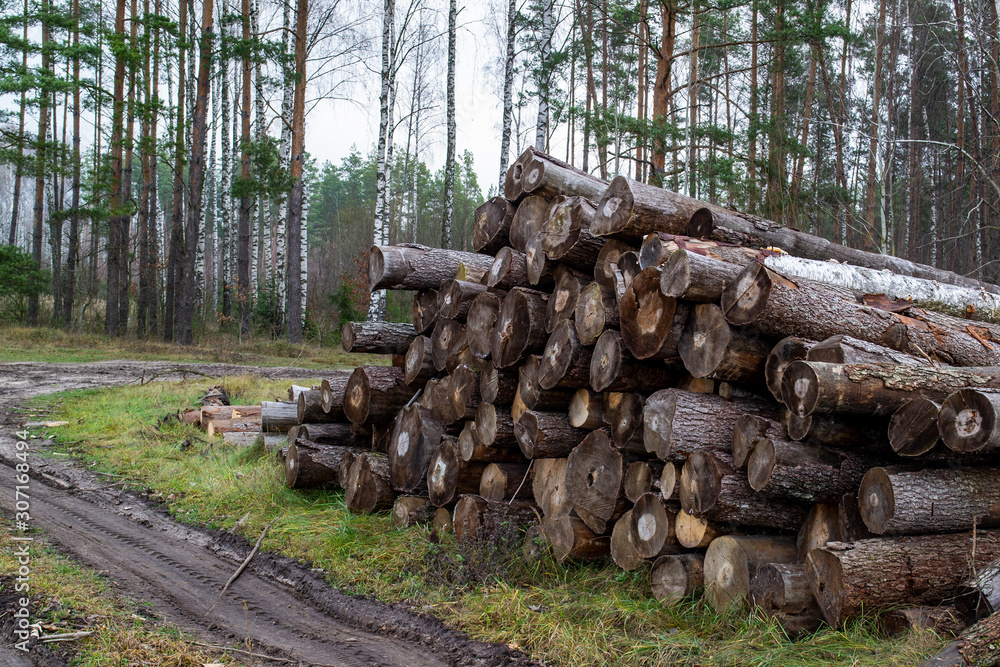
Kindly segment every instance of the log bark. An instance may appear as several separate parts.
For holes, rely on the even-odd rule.
[[[842,334],[838,334],[817,343],[808,350],[805,360],[828,363],[845,364],[862,364],[867,363],[913,365],[930,365],[926,359],[914,357],[887,347]]]
[[[479,376],[472,368],[464,364],[458,366],[449,377],[447,396],[452,419],[452,423],[474,418],[477,412],[477,407],[482,403],[479,388]]]
[[[1000,613],[995,613],[964,631],[960,638],[950,643],[936,655],[923,663],[918,667],[995,667],[1000,664],[1000,658],[995,649],[1000,639]]]
[[[479,495],[490,501],[505,501],[513,499],[526,500],[532,500],[532,491],[529,476],[529,464],[525,462],[515,463],[490,463],[485,466],[480,476],[478,487]]]
[[[393,505],[392,516],[393,525],[397,528],[403,528],[416,525],[424,525],[430,523],[437,508],[430,503],[427,497],[401,495],[397,497]]]
[[[765,365],[772,348],[758,336],[745,334],[728,323],[719,307],[714,304],[699,304],[690,309],[677,349],[687,371],[696,378],[709,378],[752,385],[759,384],[764,375]]]
[[[634,461],[627,467],[623,484],[624,494],[629,501],[634,503],[644,494],[653,491],[660,492],[660,480],[665,465],[669,465],[673,470],[673,464],[666,464],[661,461]],[[673,489],[669,490],[664,500],[669,499]],[[654,480],[657,484],[654,489]]]
[[[847,449],[864,449],[881,454],[889,452],[884,419],[862,419],[855,417],[848,419],[838,418],[832,415],[816,414],[800,417],[784,406],[781,411],[781,423],[789,439],[816,445]]]
[[[863,305],[845,299],[838,293],[815,285],[797,284],[767,269],[758,263],[752,263],[727,287],[722,296],[721,306],[729,322],[738,326],[749,325],[768,336],[792,335],[821,340],[837,334],[846,334],[856,338],[920,356],[932,357],[944,363],[960,366],[1000,366],[1000,347],[982,342],[992,337],[988,329],[964,324],[962,320],[913,312],[908,316]]]
[[[296,417],[299,424],[314,423],[333,423],[338,422],[342,419],[342,415],[338,414],[336,410],[327,411],[323,409],[323,394],[321,390],[307,390],[299,392],[296,404]]]
[[[525,195],[522,184],[522,178],[526,164],[533,158],[537,151],[533,147],[529,147],[509,166],[505,177],[504,188],[504,197],[514,205]]]
[[[528,410],[523,413],[514,426],[514,432],[521,451],[527,459],[566,457],[587,436],[587,432],[571,426],[565,412],[543,412]]]
[[[980,527],[1000,527],[1000,468],[960,468],[913,470],[897,467],[874,467],[863,477],[858,494],[859,509],[865,525],[875,534],[918,534],[936,532],[955,532]]]
[[[544,389],[540,386],[539,377],[541,370],[542,358],[537,355],[529,355],[519,368],[519,393],[521,400],[527,408],[542,410],[565,410],[568,406],[574,393],[572,389]]]
[[[750,414],[739,415],[736,421],[733,430],[731,453],[734,465],[738,468],[743,468],[747,465],[754,448],[762,437],[775,437],[780,438],[783,434],[781,426],[773,420]]]
[[[975,532],[899,537],[885,537],[860,540],[849,543],[831,543],[825,548],[811,551],[806,562],[810,585],[828,623],[835,627],[841,627],[845,620],[860,614],[862,609],[871,610],[902,604],[935,604],[949,597],[970,574],[970,567],[980,568],[1000,555],[1000,532],[979,530]]]
[[[1000,393],[980,391],[973,389],[963,389],[950,394],[942,403],[938,418],[938,426],[941,437],[947,447],[953,451],[961,453],[982,452],[993,452],[1000,447]]]
[[[661,352],[673,329],[676,300],[663,294],[659,288],[659,274],[656,268],[649,268],[640,272],[628,286],[620,302],[620,321],[622,338],[629,350],[637,359],[663,358],[668,355]],[[676,348],[678,342],[675,338],[670,347]]]
[[[537,152],[524,165],[520,180],[523,192],[550,198],[560,195],[571,197],[584,197],[595,201],[599,199],[608,185],[605,181],[564,163],[556,161],[550,156]]]
[[[491,502],[477,495],[466,495],[461,498],[456,505],[453,515],[454,532],[457,540],[491,540],[510,533],[511,529],[522,532],[530,526],[538,523],[537,510],[533,504],[521,501],[505,502]]]
[[[660,287],[663,294],[667,296],[690,301],[706,303],[717,303],[727,285],[738,276],[742,269],[739,265],[732,264],[718,259],[707,253],[703,254],[693,250],[677,249],[666,256],[658,266],[660,274]],[[639,261],[643,262],[642,253]]]
[[[718,524],[711,523],[707,519],[691,515],[682,509],[676,514],[675,525],[675,533],[680,546],[691,549],[706,549],[715,538],[726,535],[728,531]]]
[[[395,417],[396,412],[412,398],[416,390],[406,384],[403,370],[395,367],[360,366],[352,373],[345,389],[343,410],[346,417],[352,424],[377,423],[387,423]]]
[[[810,628],[814,631],[822,622],[822,613],[810,588],[803,564],[768,563],[760,566],[750,582],[749,595],[752,604],[763,612],[766,616],[774,618],[785,627],[784,619],[795,619],[795,627],[788,635],[794,636]]]
[[[762,566],[769,564],[795,563],[795,547],[792,538],[773,536],[759,535],[755,536],[722,536],[713,541],[707,549],[704,561],[705,601],[718,612],[732,604],[739,604],[748,599],[751,580]]]
[[[534,500],[544,516],[556,518],[569,514],[572,508],[566,492],[565,477],[568,462],[566,458],[540,458],[533,460],[534,472],[532,478],[532,492]]]
[[[352,445],[355,437],[349,424],[339,423],[324,423],[320,424],[303,424],[295,427],[296,433],[294,439],[291,428],[288,433],[288,441],[293,442],[300,440],[311,441],[323,445]]]
[[[434,365],[432,353],[432,340],[426,336],[416,336],[407,350],[404,362],[404,381],[409,385],[417,386],[424,383],[438,372]]]
[[[353,513],[372,513],[392,509],[397,494],[390,482],[389,462],[384,455],[369,452],[358,454],[354,459],[351,465],[347,484],[345,488],[345,502],[349,511]]]
[[[857,493],[845,493],[838,503],[838,529],[842,541],[847,542],[877,537],[866,526],[860,512]]]
[[[455,440],[445,437],[439,443],[431,456],[428,466],[426,483],[430,502],[439,508],[451,504],[458,496],[478,491],[480,477],[489,464],[482,462],[466,462],[461,457]]]
[[[610,552],[611,537],[606,535],[598,535],[592,530],[578,517],[567,514],[559,517],[544,517],[541,526],[552,548],[553,555],[558,563],[569,561],[579,562],[600,560],[606,558]]]
[[[694,213],[703,207],[703,203],[688,197],[619,176],[610,183],[597,205],[597,213],[591,226],[591,233],[600,236],[613,236],[635,243],[641,242],[644,236],[652,232],[661,232],[696,237],[705,236],[712,231],[711,220],[707,226],[701,224],[701,218],[694,218]]]
[[[437,295],[437,317],[445,319],[450,319],[462,322],[466,321],[468,313],[475,298],[487,290],[487,286],[481,283],[461,280],[449,280],[443,284]]]
[[[475,209],[472,236],[472,246],[474,251],[489,255],[495,255],[497,251],[509,244],[509,233],[515,209],[514,205],[501,196],[497,196],[488,200]]]
[[[388,451],[392,485],[399,491],[411,493],[424,487],[430,460],[445,433],[444,425],[431,410],[419,405],[415,405],[401,409],[396,419]]]
[[[607,522],[621,515],[624,510],[623,482],[626,463],[624,457],[613,445],[606,431],[593,431],[569,453],[566,474],[567,492],[575,509],[582,510],[591,516],[582,517],[595,532],[603,533]]]
[[[829,542],[849,541],[841,534],[839,499],[837,503],[816,503],[811,507],[808,515],[798,532],[796,541],[797,561],[804,562],[810,551],[815,548],[824,548]]]
[[[645,362],[637,361],[626,352],[622,337],[616,330],[606,330],[599,338],[592,356],[590,371],[590,386],[596,391],[632,392],[636,391],[649,392],[673,385],[677,377],[677,371],[675,365],[655,361]]]
[[[289,402],[263,401],[261,405],[261,430],[266,433],[283,433],[298,423],[298,403]]]
[[[342,348],[347,352],[400,355],[405,354],[417,334],[412,325],[405,323],[377,322],[348,322],[343,325],[342,332]]]
[[[960,586],[956,599],[956,605],[963,615],[970,618],[981,618],[1000,610],[1000,560],[995,560],[975,573],[975,575]]]
[[[592,274],[595,264],[606,239],[597,237],[590,233],[589,228],[596,212],[596,205],[590,200],[580,197],[555,197],[551,203],[547,219],[540,233],[543,243],[543,248],[549,258],[588,274]]]
[[[938,423],[941,407],[939,403],[927,398],[915,398],[905,403],[894,412],[890,420],[888,432],[889,443],[893,451],[902,456],[913,457],[921,456],[932,450],[941,439]]]
[[[611,536],[610,551],[613,562],[620,568],[627,571],[635,570],[644,564],[645,560],[640,556],[631,542],[630,532],[630,523],[631,509],[625,512],[614,525]]]
[[[486,276],[486,285],[496,290],[509,290],[515,287],[529,288],[532,286],[528,278],[527,258],[524,252],[516,250],[511,247],[505,247],[498,251],[489,271]]]
[[[510,291],[504,300],[503,306],[498,316],[492,340],[492,362],[498,368],[506,368],[514,365],[530,354],[537,354],[543,351],[546,339],[545,318],[547,295],[535,291],[517,288]]]
[[[966,621],[954,606],[943,604],[939,606],[932,606],[914,607],[890,610],[882,614],[879,619],[879,626],[884,635],[891,637],[899,637],[908,633],[920,630],[930,630],[939,636],[944,637],[957,636],[966,626]]]
[[[678,508],[667,504],[658,493],[646,493],[639,498],[632,509],[629,520],[630,540],[639,555],[644,558],[655,558],[662,555],[679,553],[684,549],[677,540],[674,528],[674,521]]]
[[[308,489],[334,489],[340,487],[340,469],[344,454],[348,451],[348,447],[323,445],[309,446],[302,442],[289,443],[285,458],[285,480],[287,488]]]
[[[468,345],[473,356],[480,359],[490,358],[493,334],[497,317],[502,306],[503,298],[494,292],[485,292],[476,296],[471,305],[466,320],[466,326]]]
[[[540,231],[547,218],[549,206],[549,198],[535,195],[529,195],[520,201],[515,212],[511,225],[509,235],[509,241],[510,247],[520,253],[524,253],[526,249],[526,244],[529,239]]]
[[[437,290],[431,289],[419,291],[415,293],[411,304],[411,321],[415,331],[422,335],[428,334],[432,329],[437,319]]]
[[[458,437],[459,454],[463,461],[506,462],[516,462],[523,461],[524,457],[517,448],[503,447],[497,447],[483,444],[478,436],[476,422],[468,421]]]
[[[612,290],[602,287],[598,282],[592,282],[580,293],[574,313],[574,321],[578,337],[582,345],[588,346],[593,344],[605,329],[611,327],[617,327],[620,321],[620,315],[618,305],[614,298]]]
[[[551,333],[564,321],[573,319],[580,294],[590,282],[584,275],[561,264],[555,270],[553,292],[547,303],[546,318],[546,331]]]
[[[370,291],[382,289],[409,290],[436,290],[445,282],[455,277],[460,265],[465,266],[466,280],[477,281],[489,270],[494,260],[488,255],[453,250],[439,249],[413,244],[401,244],[393,246],[371,246],[368,259],[368,275]]]
[[[216,435],[221,435],[225,433],[240,432],[261,432],[261,421],[259,416],[252,416],[250,417],[240,417],[236,419],[215,419],[208,422],[205,426],[206,433],[210,438]]]
[[[876,461],[844,451],[817,447],[777,438],[761,437],[755,445],[748,461],[748,481],[754,490],[778,498],[811,502],[836,502],[843,494],[856,490],[862,479]]]
[[[519,383],[518,373],[513,371],[499,368],[491,360],[486,362],[483,370],[480,375],[480,393],[484,402],[499,405],[509,405],[513,402]]]
[[[605,425],[602,413],[602,400],[600,395],[585,388],[581,388],[575,392],[569,406],[568,411],[570,423],[574,427],[586,430],[595,430]]]
[[[538,374],[538,385],[543,389],[566,388],[584,388],[589,384],[592,349],[582,346],[576,333],[575,324],[570,320],[563,320],[550,334],[541,357],[541,362]]]
[[[782,402],[781,384],[784,371],[791,362],[805,359],[808,351],[816,343],[808,339],[793,336],[781,339],[770,351],[765,362],[764,371],[765,384],[772,395],[777,401]]]
[[[475,424],[479,441],[484,445],[499,448],[510,448],[516,446],[518,441],[515,432],[514,423],[509,409],[504,407],[498,407],[494,404],[482,402],[477,409]]]
[[[650,574],[652,593],[655,599],[667,607],[673,606],[685,598],[692,596],[704,586],[704,555],[696,553],[661,556],[653,563]]]

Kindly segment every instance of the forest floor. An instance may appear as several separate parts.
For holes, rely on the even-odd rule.
[[[246,654],[204,646],[225,647],[318,664],[516,664],[532,658],[560,665],[913,665],[946,643],[928,631],[889,640],[879,635],[873,618],[861,619],[843,630],[824,629],[794,642],[777,625],[744,609],[717,614],[695,598],[666,610],[650,597],[647,571],[625,572],[609,564],[559,565],[549,560],[530,568],[521,561],[519,540],[500,540],[472,550],[421,528],[396,530],[388,517],[350,515],[339,491],[295,492],[284,487],[282,467],[262,448],[231,448],[195,429],[163,418],[193,404],[221,376],[235,402],[251,403],[283,395],[291,378],[304,385],[318,378],[314,369],[287,367],[253,369],[199,364],[190,368],[173,361],[0,364],[0,425],[8,443],[17,425],[34,421],[32,469],[49,477],[30,480],[40,508],[34,519],[42,547],[33,556],[37,609],[48,633],[82,628],[95,633],[63,646],[58,657],[80,664],[200,664],[250,659]],[[249,569],[215,608],[219,589],[267,526],[271,527]],[[11,522],[4,516],[0,573],[13,571]],[[8,602],[10,582],[0,578],[0,606]],[[11,505],[7,483],[3,492],[3,510]],[[13,472],[0,465],[0,476],[11,480]]]

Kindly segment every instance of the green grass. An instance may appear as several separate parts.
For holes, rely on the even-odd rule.
[[[559,565],[548,560],[531,570],[516,557],[516,546],[459,547],[449,535],[434,541],[425,528],[395,529],[387,516],[355,516],[346,511],[341,492],[294,492],[283,487],[283,474],[273,455],[260,448],[234,449],[209,439],[199,430],[173,422],[158,424],[159,418],[191,404],[212,382],[191,382],[65,393],[44,399],[46,418],[70,420],[69,425],[51,430],[63,444],[58,450],[77,456],[96,470],[117,475],[163,500],[178,520],[227,529],[248,511],[251,515],[240,531],[252,542],[272,519],[274,523],[262,546],[306,560],[325,570],[331,584],[353,593],[372,595],[389,602],[405,601],[428,610],[479,639],[506,642],[554,664],[577,666],[604,665],[912,665],[939,649],[945,641],[925,631],[894,639],[881,638],[868,618],[839,631],[827,628],[793,643],[776,624],[745,609],[718,614],[696,599],[666,610],[651,598],[646,571],[625,572],[611,565]],[[288,382],[261,382],[246,376],[227,379],[234,402],[249,403],[283,394]]]
[[[293,366],[311,369],[347,368],[362,364],[384,365],[389,363],[389,358],[381,355],[350,354],[343,351],[340,346],[322,347],[312,343],[292,345],[284,341],[273,341],[269,339],[253,339],[241,342],[235,336],[220,334],[206,336],[196,345],[184,346],[153,340],[143,341],[130,338],[110,338],[95,334],[67,332],[61,329],[0,326],[0,340],[5,341],[0,351],[0,361],[73,362],[85,362],[124,359],[143,361],[166,360],[170,361],[226,363],[262,366]]]

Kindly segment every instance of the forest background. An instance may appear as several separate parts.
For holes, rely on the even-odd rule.
[[[775,220],[847,245],[896,255],[995,282],[1000,274],[1000,31],[996,3],[979,0],[771,0],[485,0],[474,6],[438,0],[4,0],[0,5],[0,238],[0,294],[6,319],[187,343],[217,329],[254,337],[335,339],[340,322],[368,317],[408,320],[410,298],[404,293],[369,298],[363,264],[370,243],[411,242],[468,250],[474,207],[497,192],[508,163],[529,144],[607,179],[619,174]],[[337,160],[318,163],[311,151],[361,114],[377,130]],[[492,92],[471,123],[455,111],[472,93],[455,82],[471,70]],[[483,143],[499,147],[499,161],[487,166]],[[457,48],[458,33],[475,51]]]

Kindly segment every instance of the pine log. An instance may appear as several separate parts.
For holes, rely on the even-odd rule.
[[[838,532],[842,541],[847,542],[877,537],[866,526],[860,512],[857,493],[845,493],[838,503]]]
[[[764,371],[765,385],[777,401],[782,402],[781,384],[784,371],[791,362],[798,360],[804,360],[809,350],[815,343],[812,340],[791,336],[782,339],[771,349],[765,362]]]
[[[977,527],[1000,527],[1000,468],[958,468],[914,470],[898,467],[875,467],[863,477],[858,494],[859,510],[866,526],[875,534],[917,534],[935,532],[956,532]]]
[[[963,389],[950,394],[942,403],[938,418],[939,432],[946,446],[953,451],[961,453],[980,452],[994,452],[1000,445],[1000,392],[986,392],[973,389]]]
[[[693,452],[702,450],[717,451],[727,451],[738,419],[747,413],[772,418],[777,416],[775,406],[770,402],[757,397],[734,398],[726,399],[716,395],[695,393],[672,389],[663,389],[649,396],[646,401],[644,411],[644,441],[647,451],[666,461],[682,461]]]
[[[343,417],[336,411],[332,411],[328,412],[323,409],[323,396],[321,390],[306,390],[298,393],[298,398],[296,404],[296,417],[299,424],[316,423],[335,423],[340,421]]]
[[[429,333],[432,329],[437,319],[437,290],[422,290],[415,293],[411,303],[411,321],[415,331],[419,334],[424,335]]]
[[[622,255],[632,251],[632,247],[618,240],[608,240],[601,248],[594,266],[594,279],[601,287],[607,291],[607,295],[617,303],[620,296],[624,289],[624,284],[621,291],[618,290],[619,282],[618,278],[620,274],[618,268],[618,262]]]
[[[581,388],[574,393],[568,409],[570,424],[575,427],[587,430],[595,430],[605,424],[602,414],[602,402],[601,395],[591,391],[586,388]]]
[[[543,389],[564,388],[584,388],[589,384],[592,350],[582,345],[577,337],[575,325],[571,320],[563,320],[550,334],[541,358],[541,363],[538,375],[538,384]]]
[[[729,532],[720,525],[712,523],[701,517],[693,516],[680,508],[675,518],[674,528],[678,543],[683,547],[691,549],[706,549],[712,541]]]
[[[525,255],[526,267],[529,283],[543,289],[551,289],[555,281],[555,272],[559,265],[554,262],[549,261],[544,251],[540,232],[537,232],[525,242]]]
[[[659,271],[653,267],[640,272],[628,286],[620,302],[621,335],[630,352],[638,359],[646,359],[656,356],[663,357],[660,352],[668,338],[674,325],[674,315],[676,307],[676,300],[663,294],[659,288]],[[676,347],[676,340],[672,345]]]
[[[650,392],[672,385],[677,379],[676,366],[656,361],[642,362],[634,359],[626,352],[622,336],[615,330],[606,330],[599,338],[592,355],[590,371],[590,386],[596,391],[606,391],[629,392],[637,391]]]
[[[522,532],[532,525],[538,523],[537,508],[531,503],[521,501],[505,502],[491,502],[477,495],[466,495],[459,500],[455,507],[453,515],[453,523],[456,539],[460,541],[469,540],[495,540],[514,532]]]
[[[639,555],[631,541],[631,509],[625,512],[614,525],[611,536],[610,551],[613,562],[620,568],[627,571],[635,570],[645,563],[644,559]]]
[[[706,551],[704,560],[705,600],[717,612],[732,604],[740,604],[748,598],[751,580],[762,566],[769,564],[795,563],[795,547],[792,538],[764,535],[751,536],[723,536],[713,540]]]
[[[268,434],[260,432],[230,432],[228,433],[222,433],[222,442],[227,445],[246,448],[256,447],[259,442],[266,452],[270,452],[277,448],[290,442],[285,435],[279,434]]]
[[[333,489],[339,487],[340,466],[343,455],[348,448],[339,446],[327,446],[323,445],[309,446],[300,441],[289,444],[284,461],[286,486],[290,488],[307,489]]]
[[[529,354],[537,354],[543,351],[547,336],[545,330],[545,316],[547,295],[531,290],[517,288],[510,291],[507,295],[497,319],[492,341],[492,362],[498,368],[506,368],[516,364]]]
[[[298,424],[298,404],[291,402],[263,401],[261,405],[261,431],[268,433],[283,433],[293,426]]]
[[[582,345],[588,346],[593,344],[606,328],[618,326],[620,319],[619,308],[611,290],[603,287],[598,282],[592,282],[580,293],[574,313],[574,321],[578,337]]]
[[[975,575],[961,585],[956,596],[956,605],[963,615],[972,618],[981,618],[1000,610],[1000,560],[994,560],[986,566],[978,570]]]
[[[633,250],[621,254],[617,261],[616,282],[616,289],[620,299],[627,289],[642,270],[639,260],[638,252]]]
[[[828,623],[840,628],[844,621],[861,613],[862,609],[873,610],[895,605],[935,604],[951,596],[959,585],[971,574],[972,568],[981,568],[1000,555],[1000,532],[979,530],[975,532],[866,539],[847,543],[831,543],[825,548],[811,551],[806,562],[810,585]]]
[[[510,247],[506,247],[498,251],[494,261],[486,277],[486,285],[491,288],[504,291],[517,287],[531,287],[528,277],[527,260],[525,254]]]
[[[512,370],[498,368],[490,359],[485,364],[480,376],[480,393],[484,402],[499,405],[511,405],[518,387],[519,381],[518,373]]]
[[[509,234],[509,241],[510,247],[520,253],[525,253],[527,240],[540,231],[547,218],[549,203],[549,198],[535,195],[529,195],[520,201],[514,214]]]
[[[437,317],[445,319],[450,319],[465,322],[474,299],[487,290],[487,286],[481,283],[461,280],[450,280],[443,284],[437,295]]]
[[[678,508],[667,504],[658,493],[646,493],[641,496],[632,509],[629,521],[630,539],[638,554],[644,558],[655,558],[661,555],[680,553],[683,548],[677,540],[674,528],[674,521]]]
[[[566,409],[572,399],[574,391],[570,389],[545,389],[541,387],[539,380],[542,363],[542,357],[538,355],[529,355],[523,362],[519,369],[519,391],[521,399],[527,408],[543,410]]]
[[[210,437],[227,433],[238,432],[257,433],[261,431],[261,421],[259,416],[251,416],[245,417],[241,416],[235,419],[216,419],[209,421],[205,426],[206,433]]]
[[[503,300],[501,296],[493,292],[485,292],[475,297],[470,306],[466,321],[467,341],[472,355],[480,359],[488,359],[491,353],[492,336],[495,325]]]
[[[645,235],[655,231],[696,237],[707,235],[712,229],[711,225],[703,227],[697,219],[692,219],[694,213],[705,205],[700,201],[685,196],[618,176],[608,186],[597,206],[597,213],[591,226],[591,232],[599,236],[614,236],[638,244]]]
[[[539,458],[533,460],[534,471],[532,477],[532,492],[534,500],[544,516],[556,518],[569,514],[572,508],[565,489],[566,470],[568,462],[566,458]]]
[[[466,326],[456,320],[444,319],[438,319],[434,326],[431,338],[431,350],[432,358],[436,371],[452,371],[458,364],[463,362],[463,352],[469,348]]]
[[[296,385],[294,383],[289,386],[288,391],[288,400],[293,402],[297,401],[298,396],[300,392],[316,388],[314,387]]]
[[[540,233],[543,243],[543,248],[549,258],[587,273],[592,273],[599,254],[606,241],[590,233],[589,228],[596,210],[595,204],[586,198],[578,197],[557,197],[552,200],[548,217]]]
[[[206,405],[201,408],[199,422],[204,429],[212,420],[242,420],[260,418],[262,409],[260,405]]]
[[[747,384],[759,384],[772,348],[758,336],[743,333],[728,323],[719,307],[714,304],[699,304],[690,309],[677,349],[687,371],[696,378],[709,378]]]
[[[542,521],[541,525],[546,537],[551,545],[553,554],[557,562],[562,563],[569,561],[579,562],[599,560],[607,557],[610,552],[611,537],[606,535],[599,535],[589,528],[584,521],[578,517],[567,514],[559,517],[552,517],[546,516]]]
[[[565,412],[543,412],[528,410],[521,415],[514,426],[514,432],[521,451],[527,459],[566,457],[587,435],[586,431],[572,427]]]
[[[346,417],[353,424],[374,423],[387,423],[393,419],[397,411],[411,399],[416,390],[406,384],[403,370],[395,367],[367,366],[360,366],[352,373],[345,389],[343,409]]]
[[[429,499],[434,506],[441,507],[451,504],[458,496],[478,492],[480,477],[489,464],[482,462],[467,462],[462,459],[456,441],[445,436],[436,447],[429,461],[426,480]]]
[[[342,328],[342,347],[347,352],[401,355],[405,354],[410,344],[417,334],[412,325],[407,323],[375,322],[346,322]]]
[[[391,509],[397,495],[390,482],[389,462],[384,455],[369,452],[358,454],[354,459],[350,467],[348,482],[345,488],[345,504],[351,513],[371,513]]]
[[[629,501],[634,503],[644,494],[655,490],[659,493],[660,487],[659,481],[665,465],[669,465],[673,470],[673,464],[666,464],[661,461],[634,461],[627,467],[623,484],[624,494]],[[670,497],[672,489],[668,493],[666,500]],[[657,483],[654,490],[654,479]]]
[[[808,618],[813,619],[811,625],[812,629],[818,628],[822,621],[822,613],[810,588],[804,565],[800,563],[767,563],[760,566],[750,582],[749,595],[752,604],[759,609],[767,616],[772,617],[781,622],[783,618],[791,617],[797,619]],[[789,635],[799,634],[795,632]]]
[[[653,597],[664,606],[669,607],[692,595],[698,590],[704,586],[704,555],[697,553],[666,555],[660,557],[653,563],[650,573],[651,586]]]
[[[847,449],[863,449],[881,454],[889,452],[885,421],[881,419],[866,420],[853,417],[849,419],[837,418],[831,415],[816,414],[800,417],[784,406],[781,411],[781,420],[784,430],[789,439],[816,445]]]
[[[592,432],[569,453],[566,474],[566,488],[571,503],[578,513],[582,510],[592,516],[581,516],[596,533],[605,533],[606,523],[621,515],[626,501],[622,493],[626,462],[621,453],[612,445],[609,435],[603,430]]]
[[[785,530],[798,530],[807,514],[807,507],[799,503],[771,498],[755,492],[744,477],[724,459],[722,452],[697,451],[689,457],[682,468],[680,486],[680,498],[683,509],[690,514],[718,522],[728,522],[745,526],[757,526]]]
[[[504,407],[498,407],[494,404],[483,402],[478,407],[475,420],[476,430],[479,440],[484,445],[499,448],[509,448],[515,446],[517,442],[513,420],[509,409]]]
[[[921,456],[933,449],[941,439],[938,424],[941,405],[929,399],[920,397],[906,402],[893,413],[888,430],[888,439],[893,451],[902,456],[912,457]]]
[[[432,533],[438,535],[454,532],[452,512],[445,508],[437,508],[431,521]]]
[[[288,435],[288,442],[294,442],[301,439],[323,445],[331,445],[354,446],[356,438],[353,433],[349,424],[339,423],[318,423],[316,424],[304,424],[296,426],[294,436],[290,428]]]
[[[848,541],[841,533],[841,527],[839,503],[816,503],[811,508],[797,535],[796,541],[797,561],[804,562],[810,551],[815,548],[822,548],[831,542]]]
[[[357,455],[363,452],[354,449],[349,449],[345,453],[341,461],[339,476],[339,484],[341,487],[346,489],[350,479],[350,470]]]
[[[475,209],[472,236],[472,246],[474,251],[489,255],[493,255],[509,243],[509,232],[515,210],[515,206],[500,195],[488,200]]]
[[[619,449],[637,454],[646,454],[643,435],[643,416],[645,399],[643,395],[638,393],[626,393],[611,412],[609,421],[613,442]]]
[[[406,353],[404,364],[404,381],[409,385],[419,385],[424,383],[436,373],[432,355],[432,340],[426,336],[417,336],[411,343]]]
[[[459,454],[463,461],[504,462],[516,462],[523,461],[524,457],[517,448],[491,446],[483,444],[478,435],[476,422],[468,421],[458,437]]]
[[[884,612],[879,619],[879,626],[882,633],[890,637],[899,637],[908,633],[920,630],[929,630],[942,637],[952,637],[961,633],[966,626],[965,620],[955,607],[951,605],[943,604],[938,606],[929,606],[895,609]]]
[[[510,165],[507,170],[503,186],[505,199],[515,205],[526,194],[523,189],[522,180],[526,164],[538,153],[533,147],[529,147],[516,158]]]
[[[402,495],[397,497],[393,505],[392,516],[393,525],[397,528],[403,528],[416,525],[422,525],[430,523],[437,508],[429,502],[428,498],[413,496]]]
[[[319,385],[319,390],[323,397],[323,410],[334,416],[333,421],[344,421],[348,418],[344,413],[344,398],[347,391],[347,385],[351,378],[350,373],[340,373],[328,380],[323,380]]]
[[[1000,642],[1000,613],[995,613],[965,630],[958,639],[949,643],[936,655],[921,663],[919,667],[997,667],[1000,663],[1000,655],[995,648]]]
[[[477,406],[481,404],[478,374],[471,368],[464,364],[459,366],[449,375],[448,394],[451,414],[454,422],[474,418],[477,412]]]
[[[742,267],[691,250],[677,249],[667,255],[659,265],[661,291],[666,296],[698,302],[717,303],[727,284],[736,278]]]
[[[550,198],[560,195],[584,197],[595,201],[599,199],[608,185],[605,181],[586,172],[572,167],[543,153],[537,152],[523,166],[520,181],[523,190],[526,194],[539,195]]]
[[[532,493],[529,476],[529,464],[526,462],[512,463],[487,463],[481,472],[478,487],[479,495],[491,501],[505,501],[513,499],[526,500],[531,500]]]
[[[818,447],[778,438],[761,437],[754,446],[748,461],[748,478],[751,488],[773,497],[811,502],[836,502],[843,494],[856,490],[862,479],[874,463],[872,459],[844,451]]]
[[[556,267],[554,275],[555,282],[552,294],[547,302],[546,319],[546,331],[551,333],[564,321],[573,319],[580,295],[589,283],[588,279],[580,273],[561,264]]]
[[[734,425],[731,450],[734,466],[741,468],[746,467],[754,448],[760,439],[764,437],[773,437],[780,438],[783,434],[781,426],[773,420],[750,414],[745,414],[738,417]]]
[[[445,433],[444,426],[433,411],[419,405],[402,408],[395,422],[388,451],[392,485],[399,491],[410,493],[424,486],[431,457]]]
[[[400,244],[393,246],[371,246],[368,259],[368,275],[370,291],[382,289],[409,290],[426,290],[437,289],[446,281],[454,278],[459,265],[464,265],[467,273],[465,280],[478,281],[490,268],[494,260],[487,255],[454,250],[440,249],[413,244]]]
[[[750,325],[767,336],[792,335],[822,340],[837,334],[846,334],[856,338],[922,356],[931,356],[945,363],[970,367],[1000,365],[1000,348],[983,342],[991,333],[981,327],[972,330],[960,320],[943,316],[934,317],[934,328],[925,320],[886,311],[849,301],[836,292],[816,285],[796,284],[755,262],[751,264],[728,286],[722,295],[721,306],[729,322],[737,326]]]
[[[865,341],[843,334],[838,334],[817,343],[810,348],[806,355],[805,360],[829,363],[846,364],[874,363],[887,364],[918,365],[930,365],[926,359],[914,357],[908,354],[894,350],[885,346]]]

